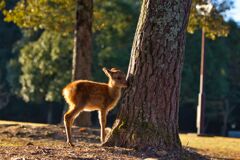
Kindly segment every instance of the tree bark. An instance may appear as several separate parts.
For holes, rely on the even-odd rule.
[[[133,44],[127,78],[130,85],[124,92],[123,95],[120,112],[113,126],[113,129],[106,139],[105,146],[113,146],[132,147],[143,150],[150,149],[157,149],[172,150],[181,148],[181,143],[178,134],[178,119],[179,101],[181,74],[185,44],[185,35],[191,3],[191,0],[143,0],[140,17],[138,23]]]
[[[92,54],[92,30],[93,8],[93,0],[76,0],[77,4],[76,11],[76,23],[74,37],[74,42],[73,61],[72,80],[85,79],[91,79]],[[91,120],[90,113],[86,112],[82,112],[79,116],[75,121],[77,125],[84,126],[90,126],[91,124]]]

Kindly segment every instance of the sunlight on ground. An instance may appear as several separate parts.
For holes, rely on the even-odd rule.
[[[48,126],[48,124],[38,123],[27,122],[23,122],[9,121],[0,120],[0,126],[1,124],[6,125],[17,125],[15,124],[24,125],[37,126],[35,127],[39,126],[38,127],[44,126]]]
[[[232,138],[213,136],[208,136],[210,137],[204,136],[200,137],[195,134],[180,134],[180,138],[182,142],[183,146],[193,148],[193,149],[197,149],[199,153],[206,155],[217,156],[221,155],[222,158],[227,158],[238,159],[240,160],[240,139],[238,138]]]
[[[60,125],[60,126],[44,124],[30,123],[16,122],[4,121],[0,121],[0,147],[16,147],[20,146],[24,148],[38,146],[46,148],[62,148],[66,147],[65,144],[65,140],[64,127]],[[180,134],[181,141],[184,147],[193,149],[200,154],[211,157],[213,159],[217,159],[240,160],[240,138],[231,138],[215,136],[202,136],[200,137],[195,134]],[[75,131],[80,131],[81,133],[75,134],[75,140],[77,140],[78,145],[86,149],[90,149],[101,150],[97,145],[99,140],[98,137],[99,133],[94,133],[100,131],[95,129],[88,132],[75,128]],[[76,147],[76,148],[82,152],[81,147]]]

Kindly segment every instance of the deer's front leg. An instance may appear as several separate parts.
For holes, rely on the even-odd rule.
[[[99,116],[98,114],[99,118],[99,122],[101,127],[101,142],[102,144],[105,140],[106,133],[105,132],[106,123],[107,111],[103,110],[101,110],[98,112]]]

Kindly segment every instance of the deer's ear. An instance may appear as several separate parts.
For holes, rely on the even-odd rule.
[[[116,68],[111,68],[111,71],[115,72],[113,71],[120,71]]]
[[[102,69],[105,74],[109,77],[111,77],[111,71],[105,67],[102,68]]]

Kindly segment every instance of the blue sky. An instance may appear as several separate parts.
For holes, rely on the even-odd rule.
[[[227,19],[232,19],[239,23],[240,23],[240,0],[233,0],[234,4],[233,8],[231,10],[227,11],[226,16],[227,14]]]

